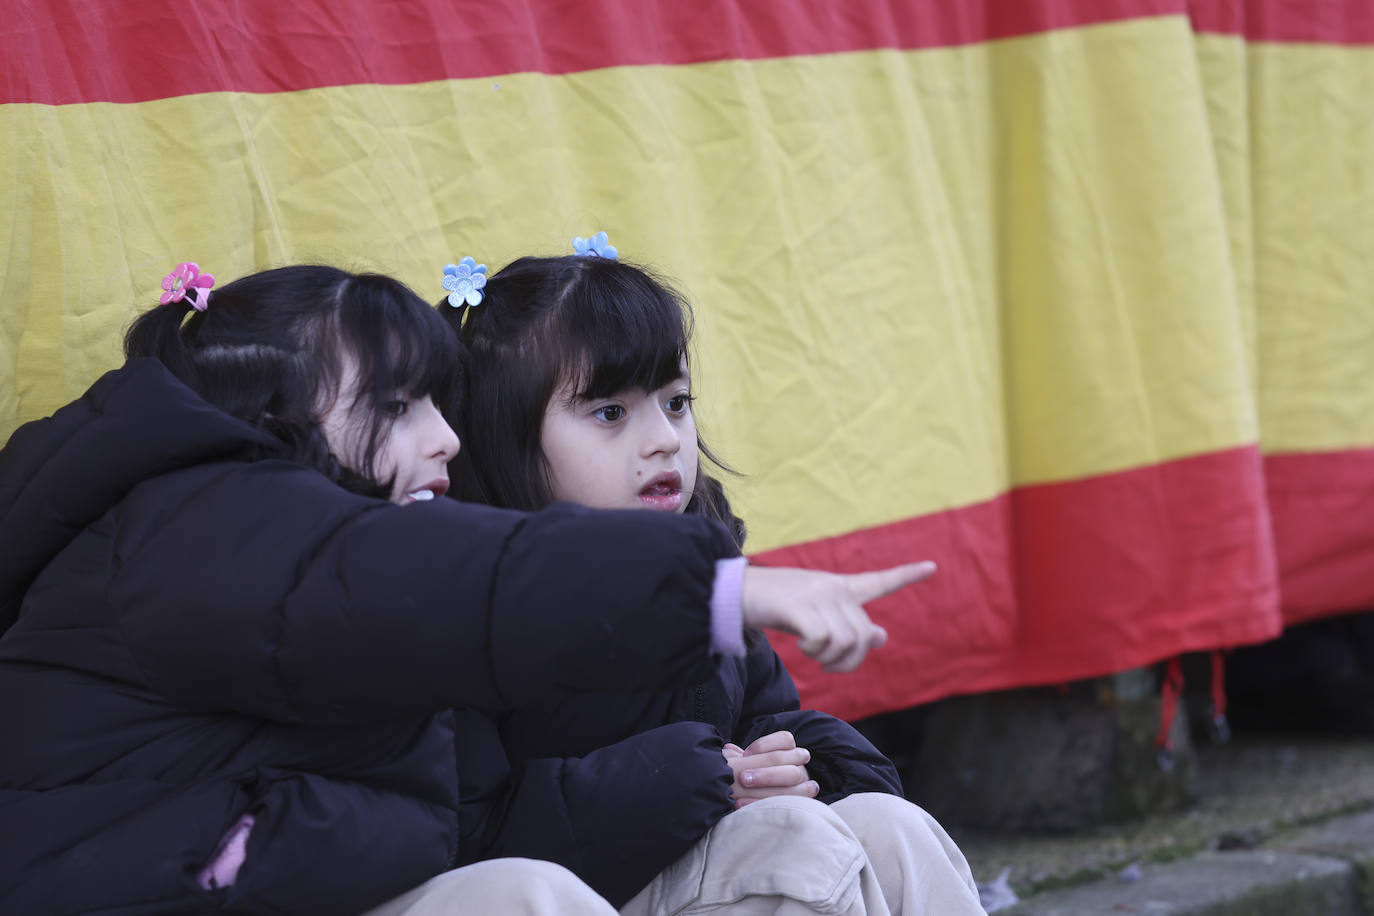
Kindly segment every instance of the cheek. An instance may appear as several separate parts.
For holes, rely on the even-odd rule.
[[[626,489],[633,481],[628,481],[624,456],[613,446],[601,441],[598,435],[583,430],[563,431],[564,435],[547,435],[541,444],[545,467],[548,472],[554,498],[578,503],[595,508],[624,508],[629,497]]]
[[[384,481],[396,476],[403,457],[407,453],[405,436],[389,435],[385,443],[377,452],[375,462],[375,472],[378,479]]]
[[[561,436],[556,428],[552,429],[546,426],[540,445],[544,466],[549,477],[552,481],[567,480],[574,476],[577,464],[570,456],[571,451],[570,444]]]
[[[548,465],[556,497],[596,508],[614,508],[620,506],[624,496],[621,491],[625,487],[623,470],[617,475],[614,465],[605,461],[605,456],[592,451],[584,450],[575,454],[563,453],[560,460],[549,459]]]
[[[586,491],[587,457],[576,438],[566,427],[555,420],[544,424],[540,446],[545,470],[552,487],[552,495],[555,499],[584,503],[590,497]]]

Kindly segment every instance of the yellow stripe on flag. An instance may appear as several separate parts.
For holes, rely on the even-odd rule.
[[[1333,450],[1374,445],[1374,183],[1374,95],[1374,47],[1267,45],[1249,46],[1251,145],[1261,431],[1266,452]]]
[[[674,276],[698,307],[698,381],[706,432],[748,479],[730,486],[751,526],[751,549],[763,550],[985,500],[1021,484],[1078,478],[1256,442],[1245,277],[1236,278],[1235,174],[1215,147],[1217,84],[1186,20],[1174,17],[1078,28],[972,46],[907,52],[885,51],[390,86],[361,85],[268,95],[217,93],[127,105],[0,106],[14,178],[0,189],[0,206],[17,215],[10,262],[0,282],[0,431],[53,410],[118,359],[119,333],[136,310],[155,303],[158,280],[178,260],[193,259],[224,280],[261,267],[310,259],[393,272],[436,301],[441,265],[468,253],[495,268],[518,254],[563,252],[572,236],[605,228],[624,255]],[[1366,51],[1288,47],[1283,53],[1328,55],[1364,66]],[[1334,174],[1305,188],[1318,196],[1342,187]],[[1303,366],[1313,391],[1327,366]],[[1353,107],[1360,83],[1334,87]],[[1285,352],[1265,342],[1260,364]]]
[[[1260,443],[1267,453],[1333,451],[1374,446],[1374,388],[1369,379],[1369,358],[1374,346],[1374,197],[1369,164],[1374,161],[1374,132],[1369,122],[1368,87],[1374,84],[1374,48],[1339,45],[1248,43],[1234,36],[1199,35],[1197,45],[1229,231],[1232,262],[1261,431]]]

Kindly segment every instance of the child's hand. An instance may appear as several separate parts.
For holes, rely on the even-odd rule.
[[[766,797],[781,795],[817,797],[820,785],[810,778],[805,765],[811,758],[808,750],[796,747],[793,735],[785,730],[760,737],[745,750],[732,743],[727,743],[723,748],[723,755],[735,774],[732,795],[736,809]]]
[[[776,629],[799,636],[798,647],[807,655],[817,659],[827,671],[851,671],[859,665],[868,651],[887,642],[886,630],[870,621],[862,605],[934,574],[935,563],[921,561],[888,569],[852,574],[840,574],[793,568],[746,567],[744,574],[741,598],[743,621],[747,627]]]

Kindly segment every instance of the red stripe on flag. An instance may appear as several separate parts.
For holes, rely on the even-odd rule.
[[[1366,0],[1189,0],[1189,11],[1195,31],[1239,35],[1251,41],[1263,42],[1361,45],[1374,44],[1374,6]]]
[[[870,605],[873,617],[889,629],[890,641],[853,674],[829,676],[797,651],[792,638],[774,633],[771,638],[796,680],[806,704],[851,719],[956,694],[1066,681],[1121,671],[1185,652],[1261,641],[1279,633],[1280,616],[1269,521],[1258,451],[1249,446],[1071,482],[1024,487],[985,503],[764,553],[756,561],[854,572],[929,557],[941,565],[936,577]]]
[[[1188,13],[1197,30],[1241,35],[1255,41],[1374,44],[1374,7],[1362,0],[994,0],[978,3],[893,4],[884,0],[700,0],[694,4],[616,0],[494,2],[378,4],[368,0],[301,0],[289,3],[266,0],[197,5],[166,0],[28,3],[0,22],[0,60],[5,102],[64,104],[101,101],[133,102],[213,91],[277,92],[360,83],[405,84],[452,78],[489,77],[518,72],[566,73],[613,66],[684,64],[725,59],[755,59],[888,48],[905,49],[955,46],[1105,22]]]
[[[927,0],[921,3],[893,3],[888,0],[703,0],[696,2],[625,0],[556,0],[378,3],[373,0],[243,0],[233,4],[186,3],[175,0],[57,0],[28,3],[0,23],[0,59],[4,77],[4,101],[61,104],[102,101],[132,102],[212,91],[278,92],[356,83],[406,84],[452,78],[489,77],[518,72],[566,73],[615,66],[691,63],[727,59],[753,59],[886,48],[907,49],[952,46],[1116,20],[1185,13],[1187,0]]]
[[[1374,609],[1374,448],[1334,452],[1272,455],[1265,458],[1266,483],[1273,522],[1286,622],[1292,624],[1338,612]]]

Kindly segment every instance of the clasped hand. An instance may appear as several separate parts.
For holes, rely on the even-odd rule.
[[[734,774],[732,793],[734,807],[738,809],[763,798],[781,795],[816,797],[819,792],[819,784],[810,777],[805,765],[810,761],[810,751],[797,747],[793,735],[787,731],[779,731],[761,737],[743,749],[732,743],[726,743],[721,751]]]

